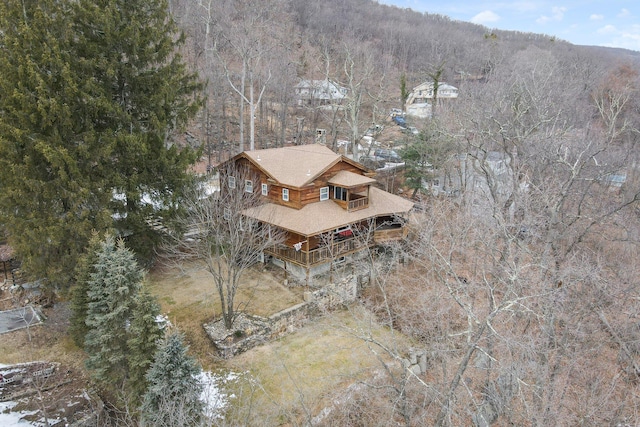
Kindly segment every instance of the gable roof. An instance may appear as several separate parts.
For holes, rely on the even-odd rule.
[[[369,204],[367,208],[351,212],[347,211],[333,201],[324,201],[308,204],[299,210],[272,203],[248,209],[243,213],[262,222],[271,224],[304,236],[310,236],[348,225],[369,218],[388,215],[401,214],[408,212],[414,205],[411,201],[384,191],[375,187],[370,187]]]
[[[335,153],[327,147],[319,144],[302,145],[250,151],[246,151],[236,156],[236,158],[241,156],[248,159],[268,176],[280,184],[289,187],[302,187],[312,183],[315,179],[334,165],[341,161],[346,161],[365,171],[365,167],[342,156]]]
[[[329,184],[338,185],[338,186],[347,188],[356,186],[361,185],[375,183],[376,181],[375,179],[362,175],[357,174],[349,171],[341,171],[327,181]]]

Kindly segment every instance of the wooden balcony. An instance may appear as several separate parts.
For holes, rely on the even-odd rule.
[[[348,201],[344,201],[335,199],[332,199],[343,208],[349,211],[355,211],[369,207],[369,197],[361,195],[355,194],[351,194]]]
[[[374,241],[376,244],[385,243],[402,240],[406,238],[408,234],[408,228],[405,226],[399,226],[388,226],[379,228],[374,231]]]
[[[329,246],[323,246],[311,250],[307,252],[303,250],[297,251],[293,248],[287,247],[275,247],[265,250],[265,253],[284,260],[290,261],[303,266],[311,266],[325,263],[333,259],[352,253],[356,252],[372,244],[374,242],[365,242],[357,238],[351,238],[338,241]]]
[[[348,208],[347,206],[348,211],[356,211],[362,209],[367,208],[369,204],[369,198],[365,196],[354,195],[354,196],[348,203]]]

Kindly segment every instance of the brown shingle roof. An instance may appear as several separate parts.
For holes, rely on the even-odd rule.
[[[348,171],[340,171],[328,181],[329,184],[336,185],[347,188],[360,185],[375,183],[376,181],[375,179]]]
[[[256,219],[305,236],[311,236],[363,220],[369,218],[380,216],[407,213],[413,206],[413,202],[371,186],[369,197],[369,207],[352,212],[347,211],[331,200],[309,204],[298,210],[272,203],[249,209],[244,213],[248,216]]]
[[[265,172],[280,184],[291,187],[302,187],[313,182],[314,179],[340,160],[341,156],[325,146],[317,144],[304,145],[242,152]]]

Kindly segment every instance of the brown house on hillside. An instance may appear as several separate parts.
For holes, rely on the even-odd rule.
[[[265,251],[265,256],[295,276],[308,281],[310,277],[328,270],[332,262],[346,262],[355,258],[367,248],[377,244],[404,239],[407,235],[406,216],[414,204],[410,201],[377,188],[371,171],[362,165],[334,152],[325,146],[316,144],[242,152],[230,160],[238,166],[249,168],[256,182],[237,183],[244,186],[245,191],[260,192],[264,204],[258,207],[247,209],[244,214],[261,222],[286,230],[287,236],[285,243]],[[221,186],[236,185],[236,178],[221,176]]]

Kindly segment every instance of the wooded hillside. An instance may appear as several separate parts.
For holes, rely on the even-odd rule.
[[[555,37],[539,34],[494,30],[474,24],[455,21],[440,15],[419,13],[366,0],[339,1],[335,0],[243,1],[191,1],[172,0],[171,9],[188,37],[186,56],[207,82],[208,104],[198,125],[200,142],[223,150],[238,145],[240,139],[250,146],[250,108],[255,105],[255,139],[258,147],[277,145],[301,136],[304,142],[312,142],[316,127],[328,128],[330,140],[359,138],[373,122],[381,122],[391,108],[401,108],[401,78],[405,80],[407,90],[432,78],[437,71],[439,80],[458,86],[462,98],[492,97],[490,88],[477,82],[507,86],[506,76],[526,73],[552,63],[555,74],[544,76],[554,87],[555,95],[569,111],[589,103],[592,91],[604,83],[610,70],[625,63],[635,68],[640,62],[640,54],[632,51],[572,45]],[[296,103],[293,87],[302,79],[327,79],[336,81],[349,90],[344,112],[292,109]],[[456,107],[463,109],[467,102],[461,100]],[[240,103],[239,91],[248,99]],[[239,108],[244,108],[243,117],[239,117]]]

